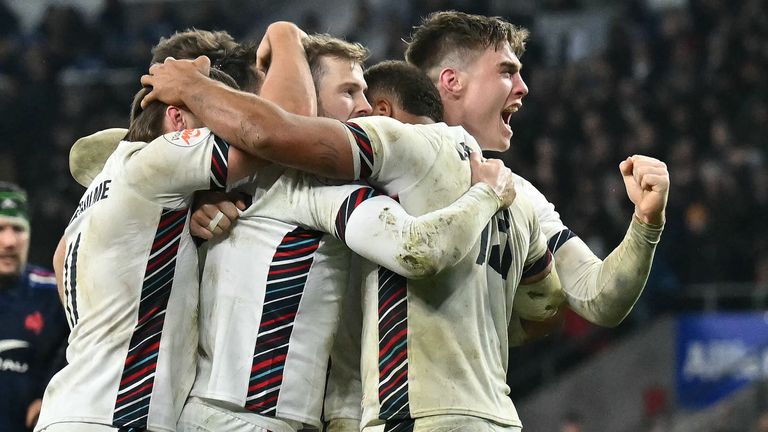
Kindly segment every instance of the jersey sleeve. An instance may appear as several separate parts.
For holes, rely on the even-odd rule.
[[[642,292],[649,275],[656,247],[660,239],[663,227],[656,227],[644,224],[634,217],[623,240],[604,260],[600,260],[578,236],[555,251],[556,264],[570,308],[579,315],[596,324],[610,327],[618,325],[629,313]]]
[[[442,137],[425,126],[406,125],[388,117],[375,116],[355,119],[345,124],[353,151],[355,168],[355,179],[365,180],[386,190],[403,190],[417,182],[429,172],[436,158]]]
[[[186,195],[198,190],[222,190],[226,188],[227,171],[227,160],[229,145],[206,128],[191,129],[170,133],[159,137],[131,156],[125,165],[124,175],[127,183],[140,194],[150,200],[168,207],[174,207],[180,204],[179,194]]]
[[[569,307],[582,317],[596,324],[604,326],[616,326],[627,316],[644,288],[651,266],[656,246],[660,238],[663,227],[654,227],[643,224],[633,218],[626,235],[618,247],[603,260],[597,257],[586,244],[564,225],[554,207],[531,183],[517,176],[515,180],[519,192],[529,198],[539,219],[541,229],[548,240],[548,248],[555,257],[555,264]]]
[[[522,318],[528,320],[541,321],[553,317],[557,312],[559,308],[565,301],[565,297],[560,280],[552,264],[553,256],[547,247],[546,241],[533,207],[526,202],[522,201],[517,204],[522,206],[529,227],[530,237],[528,252],[522,272],[520,283],[516,290],[512,309]]]
[[[409,216],[395,199],[375,194],[371,188],[362,188],[350,196],[338,210],[336,226],[336,235],[358,254],[405,277],[414,279],[431,276],[459,262],[471,249],[490,219],[499,210],[500,200],[491,187],[485,184],[477,184],[449,206],[418,217]]]

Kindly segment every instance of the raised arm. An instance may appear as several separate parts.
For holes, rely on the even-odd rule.
[[[568,306],[582,317],[598,325],[614,327],[626,317],[641,294],[649,275],[655,250],[662,233],[669,186],[669,175],[663,162],[644,156],[634,156],[622,162],[620,168],[630,200],[635,204],[635,212],[626,235],[620,244],[603,260],[599,260],[581,239],[575,237],[562,242],[570,235],[566,233],[550,240],[550,245],[555,251],[555,262],[567,299]]]
[[[259,95],[267,100],[272,101],[283,109],[291,113],[309,116],[317,116],[316,92],[302,42],[306,34],[293,23],[282,21],[270,24],[257,50],[257,66],[267,72]]]
[[[293,23],[281,21],[270,25],[258,47],[256,62],[257,66],[266,72],[264,82],[261,88],[261,97],[274,103],[290,113],[311,116],[315,116],[317,111],[316,92],[302,42],[305,33]],[[234,146],[230,149],[229,158],[228,184],[230,184],[255,172],[268,162]]]
[[[199,117],[201,121],[232,145],[251,154],[279,164],[328,177],[354,180],[354,166],[352,149],[343,124],[334,120],[294,115],[287,112],[263,98],[231,89],[206,77],[211,61],[206,57],[199,57],[193,61],[168,59],[164,64],[153,65],[150,69],[150,74],[141,78],[142,84],[154,87],[141,104],[145,105],[154,100],[160,100],[170,105],[178,104],[186,106]]]

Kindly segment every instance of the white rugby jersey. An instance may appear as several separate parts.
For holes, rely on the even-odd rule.
[[[197,376],[191,395],[228,403],[254,414],[253,423],[260,424],[258,415],[319,426],[331,344],[338,323],[340,304],[347,288],[350,253],[345,244],[355,245],[356,250],[402,274],[416,273],[406,258],[414,246],[401,231],[411,232],[402,222],[410,218],[392,198],[377,195],[371,187],[358,185],[330,185],[313,176],[273,166],[261,171],[245,188],[254,201],[238,220],[228,236],[209,245],[201,281],[200,322],[201,333]],[[498,207],[498,199],[490,187],[481,184],[448,208],[435,213],[433,231],[443,235],[434,237],[434,245],[441,246],[441,237],[458,250],[467,247],[465,242],[449,232],[450,219],[473,227],[477,236]],[[469,202],[475,204],[470,212],[464,205]]]
[[[206,129],[194,129],[164,135],[151,142],[121,142],[84,194],[65,232],[66,254],[63,276],[66,314],[72,330],[67,351],[68,365],[52,378],[46,390],[36,431],[59,422],[84,422],[111,425],[122,430],[152,430],[173,431],[194,378],[198,330],[197,325],[198,285],[196,248],[188,232],[189,207],[194,190],[222,189],[226,182],[228,145]]]
[[[521,426],[506,383],[508,349],[507,332],[516,286],[528,267],[534,275],[550,258],[533,206],[526,196],[519,193],[512,206],[495,217],[459,264],[427,279],[409,280],[369,263],[364,272],[362,358],[363,400],[363,427],[384,423],[394,430],[406,426],[413,418],[443,414],[458,414],[482,417],[507,425]],[[394,196],[410,214],[419,215],[452,202],[469,187],[471,175],[467,152],[480,150],[475,140],[463,128],[444,125],[405,125],[385,117],[357,118],[348,124],[349,136],[359,147],[357,167],[360,176]]]

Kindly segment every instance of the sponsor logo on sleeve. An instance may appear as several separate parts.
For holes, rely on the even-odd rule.
[[[171,144],[181,147],[191,147],[203,142],[211,133],[203,133],[207,130],[199,129],[184,129],[186,130],[179,131],[169,134],[164,135],[164,138]]]

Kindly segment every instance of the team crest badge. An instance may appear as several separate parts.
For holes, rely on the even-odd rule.
[[[42,332],[44,325],[44,320],[42,315],[38,310],[33,313],[26,316],[25,323],[25,328],[30,331],[38,335]]]

